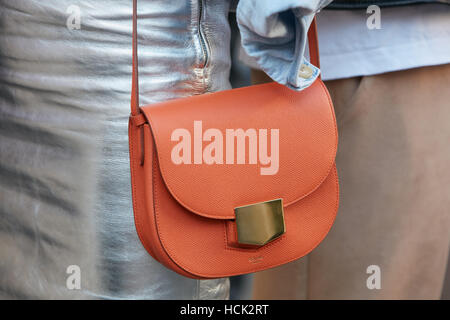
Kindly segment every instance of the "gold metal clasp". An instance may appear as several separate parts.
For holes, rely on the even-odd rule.
[[[282,198],[253,204],[234,208],[235,213],[238,238],[238,242],[241,244],[257,245],[261,246],[270,242],[285,233],[284,210],[283,212]]]

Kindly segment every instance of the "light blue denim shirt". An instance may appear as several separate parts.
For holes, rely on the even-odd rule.
[[[301,90],[311,85],[320,73],[320,69],[305,59],[305,52],[307,40],[307,32],[315,14],[322,8],[329,4],[333,0],[240,0],[236,10],[237,20],[241,35],[242,46],[248,55],[254,59],[261,69],[277,82],[295,90]],[[303,64],[312,69],[312,73],[307,77],[299,76],[300,69]]]

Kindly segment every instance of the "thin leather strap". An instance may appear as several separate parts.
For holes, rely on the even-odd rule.
[[[138,51],[137,28],[137,0],[133,0],[133,20],[132,43],[132,76],[131,109],[131,113],[134,117],[140,113],[139,104],[139,95],[138,72]],[[314,65],[320,68],[319,52],[317,34],[316,18],[314,18],[309,29],[308,34],[308,41],[310,57],[310,62]]]
[[[320,68],[320,65],[319,50],[317,32],[316,18],[315,16],[312,22],[308,31],[308,42],[310,57],[310,62],[315,66],[319,68]]]
[[[139,104],[139,92],[138,69],[138,51],[137,28],[137,0],[133,0],[133,16],[132,45],[132,77],[131,100],[131,115],[135,116],[140,113]]]

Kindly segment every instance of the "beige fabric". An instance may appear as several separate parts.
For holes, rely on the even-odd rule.
[[[414,69],[372,76],[331,81],[327,83],[335,105],[340,137],[337,164],[340,181],[341,201],[336,223],[323,243],[307,257],[285,266],[256,274],[254,283],[254,298],[264,299],[440,299],[449,249],[450,231],[450,65]],[[378,265],[381,269],[381,289],[368,289],[366,283],[368,276],[366,270],[369,265]]]

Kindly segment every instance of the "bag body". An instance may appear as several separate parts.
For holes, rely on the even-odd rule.
[[[272,83],[206,94],[139,107],[138,92],[136,23],[136,0],[134,2],[132,111],[129,123],[129,142],[133,205],[137,233],[146,250],[158,261],[179,274],[196,279],[219,278],[259,271],[289,262],[306,255],[322,241],[332,226],[338,209],[339,195],[335,159],[337,147],[337,129],[333,106],[325,85],[319,78],[308,88],[298,92],[276,83]],[[318,46],[310,41],[310,50],[316,50]]]

